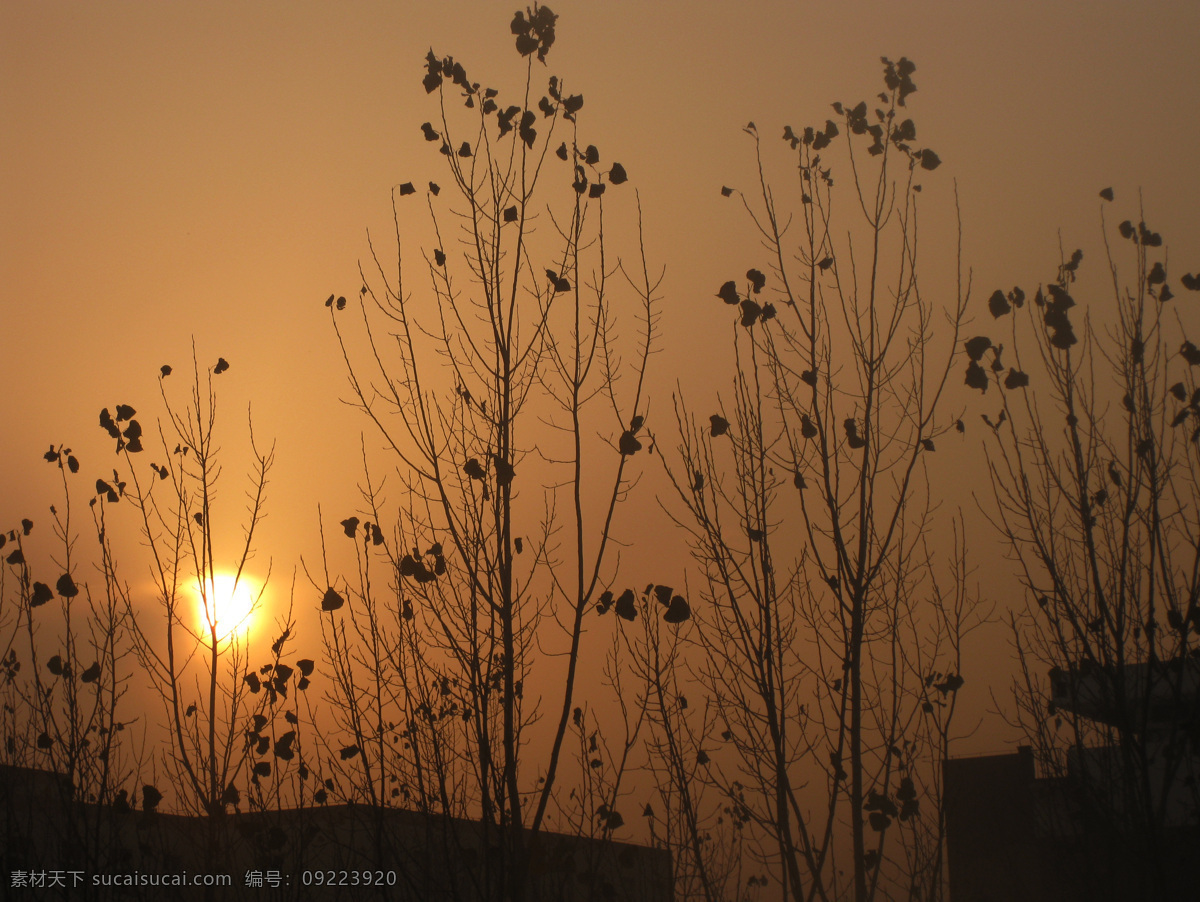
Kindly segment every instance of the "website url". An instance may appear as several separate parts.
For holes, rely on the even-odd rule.
[[[217,887],[232,886],[232,877],[227,874],[189,874],[185,872],[170,874],[153,874],[135,872],[123,874],[92,874],[92,886],[99,887],[111,886],[115,887],[152,886],[173,887],[186,886]]]

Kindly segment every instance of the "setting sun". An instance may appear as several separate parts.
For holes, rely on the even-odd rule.
[[[191,588],[196,602],[196,626],[202,635],[209,635],[214,626],[219,639],[226,639],[232,634],[245,635],[253,619],[258,592],[251,579],[244,574],[239,579],[232,574],[217,573],[208,583],[208,591],[201,593],[199,580],[193,582]]]

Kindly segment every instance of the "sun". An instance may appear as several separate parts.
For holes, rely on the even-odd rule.
[[[228,573],[218,573],[206,582],[208,591],[202,593],[200,580],[193,581],[191,588],[196,604],[196,626],[202,636],[211,636],[214,626],[218,640],[224,640],[233,636],[245,636],[254,617],[256,602],[259,592],[252,580],[243,573],[240,578]]]

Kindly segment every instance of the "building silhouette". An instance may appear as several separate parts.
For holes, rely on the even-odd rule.
[[[1015,753],[948,759],[943,767],[950,902],[1119,900],[1200,898],[1200,719],[1197,707],[1200,660],[1190,659],[1129,665],[1119,670],[1094,665],[1051,671],[1051,712],[1084,719],[1100,742],[1067,746],[1059,755],[1036,756],[1032,747],[1022,746]]]
[[[498,836],[476,822],[401,809],[354,805],[326,805],[297,809],[235,813],[212,817],[186,816],[80,802],[63,776],[36,769],[0,765],[0,860],[0,899],[249,899],[265,901],[301,899],[394,900],[479,900],[497,898]],[[670,902],[673,897],[671,857],[667,850],[597,839],[542,832],[528,839],[531,851],[525,898],[530,902],[624,900],[635,902]],[[221,877],[220,886],[198,886]]]

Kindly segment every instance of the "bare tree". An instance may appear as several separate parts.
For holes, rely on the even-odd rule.
[[[0,624],[3,628],[4,764],[3,780],[5,845],[14,867],[82,868],[85,873],[121,874],[145,866],[169,867],[183,861],[216,870],[228,865],[233,843],[265,839],[253,835],[266,821],[244,822],[238,839],[223,816],[230,807],[279,808],[287,801],[280,769],[296,757],[299,717],[284,706],[290,689],[304,690],[314,662],[297,662],[302,679],[280,658],[293,630],[287,613],[265,666],[250,668],[247,620],[254,618],[266,581],[248,611],[228,608],[253,554],[273,452],[260,453],[253,445],[247,522],[232,554],[225,552],[224,505],[218,501],[221,467],[213,383],[230,365],[222,358],[201,380],[197,366],[188,404],[175,406],[165,390],[171,367],[161,367],[160,384],[166,415],[152,443],[131,404],[100,411],[99,424],[115,445],[118,465],[87,488],[95,546],[89,553],[73,519],[80,461],[69,447],[53,446],[42,456],[62,474],[63,500],[51,510],[56,548],[26,555],[31,519],[5,537],[5,576],[15,575],[15,585],[0,575]],[[153,817],[160,807],[203,816],[196,831]],[[154,588],[148,593],[120,559],[123,554],[149,566]],[[133,532],[140,532],[148,556],[130,555]],[[90,898],[109,898],[114,884],[84,890]],[[58,580],[33,579],[48,568]],[[255,624],[259,637],[271,626]]]
[[[375,250],[356,303],[332,295],[327,302],[349,376],[353,401],[370,420],[396,471],[390,498],[368,465],[362,513],[341,523],[359,547],[354,581],[310,573],[323,596],[325,651],[336,680],[332,695],[345,738],[332,748],[333,787],[381,805],[402,803],[475,820],[499,856],[480,858],[478,893],[487,898],[521,899],[547,813],[570,802],[558,794],[576,709],[587,616],[616,568],[614,529],[619,507],[631,488],[631,458],[641,449],[646,406],[643,380],[655,326],[654,287],[641,257],[628,267],[608,249],[606,210],[609,189],[626,182],[626,171],[582,138],[579,121],[584,99],[552,75],[543,95],[534,79],[554,42],[556,15],[537,5],[511,22],[518,52],[525,61],[524,83],[512,105],[498,91],[470,80],[460,61],[428,53],[423,85],[437,101],[436,115],[420,129],[441,153],[448,189],[431,182],[425,192],[436,245],[422,255],[420,291],[401,252],[388,266]],[[634,311],[640,335],[622,354],[616,311],[621,293]],[[407,181],[392,192],[398,237],[404,199],[418,191]]]
[[[692,726],[666,698],[657,711],[677,793],[691,780],[717,788],[738,814],[748,846],[788,897],[799,899],[941,898],[942,890],[939,764],[946,751],[957,690],[962,684],[961,639],[976,621],[960,531],[934,517],[939,503],[927,469],[963,425],[945,410],[945,389],[969,291],[963,283],[945,306],[929,298],[918,277],[917,206],[921,178],[940,164],[934,151],[916,147],[916,126],[905,115],[915,65],[884,60],[885,87],[874,106],[833,104],[840,121],[783,134],[798,166],[800,205],[794,217],[782,209],[767,175],[756,126],[746,127],[755,146],[759,180],[756,197],[724,187],[722,194],[740,199],[768,254],[768,263],[720,286],[718,297],[733,308],[733,393],[712,416],[700,416],[677,395],[678,456],[668,469],[680,505],[678,517],[704,573],[685,658],[709,713]],[[845,146],[843,189],[835,192],[832,148]],[[751,892],[768,881],[756,872],[736,893]],[[720,885],[704,886],[706,899],[727,897]],[[695,840],[682,854],[705,855]]]
[[[81,466],[71,448],[52,445],[42,458],[59,470],[62,486],[61,502],[51,506],[53,548],[25,547],[35,522],[28,518],[4,536],[6,572],[0,571],[0,621],[5,633],[0,665],[3,675],[2,762],[8,766],[3,779],[5,847],[14,866],[65,866],[64,855],[75,865],[103,869],[120,861],[121,850],[113,847],[110,813],[124,808],[140,767],[138,752],[124,728],[138,720],[134,709],[124,699],[129,687],[131,650],[126,608],[111,582],[109,544],[99,517],[93,525],[101,547],[101,579],[86,580],[87,553],[79,551],[81,537],[73,519],[73,478]],[[96,817],[38,817],[41,811],[67,813],[95,805]],[[50,584],[34,579],[35,571],[61,574]]]
[[[603,612],[612,608],[621,620],[636,621],[640,628],[626,627],[620,631],[622,657],[630,662],[639,685],[633,694],[614,681],[619,697],[633,696],[638,712],[650,723],[647,770],[652,781],[654,801],[646,803],[643,812],[652,843],[672,850],[674,893],[684,899],[703,898],[707,901],[739,897],[744,878],[750,888],[767,885],[755,861],[750,860],[744,828],[750,819],[743,786],[735,781],[725,788],[704,777],[712,760],[705,748],[706,740],[715,730],[717,709],[710,699],[693,706],[688,697],[696,687],[690,675],[685,629],[680,628],[691,619],[691,606],[669,586],[651,585],[639,594],[627,588],[619,598],[607,597]]]
[[[993,428],[988,447],[996,524],[1011,546],[1029,606],[1012,617],[1021,670],[1016,687],[1017,719],[1047,774],[1066,780],[1059,835],[1084,830],[1088,853],[1077,876],[1103,893],[1129,898],[1170,898],[1179,875],[1177,827],[1193,821],[1197,810],[1195,728],[1200,589],[1200,457],[1200,397],[1194,376],[1200,353],[1186,335],[1197,328],[1191,311],[1173,305],[1162,238],[1143,223],[1125,220],[1113,235],[1104,227],[1105,271],[1095,288],[1078,281],[1083,253],[1064,254],[1056,275],[1030,298],[1020,288],[992,293],[988,308],[1005,332],[1003,344],[983,335],[969,339],[967,383],[985,393],[996,388],[1000,406],[984,415]],[[1109,294],[1112,302],[1077,304],[1076,298]],[[1196,275],[1184,275],[1178,284],[1193,291],[1200,288]]]
[[[230,837],[219,817],[232,807],[275,807],[278,785],[264,783],[276,766],[291,759],[294,733],[274,726],[296,671],[280,659],[292,628],[286,617],[265,666],[251,667],[249,637],[238,618],[253,617],[267,586],[264,578],[247,613],[223,609],[247,575],[247,566],[254,554],[256,529],[263,515],[267,481],[274,450],[259,451],[250,435],[253,464],[247,495],[247,517],[231,551],[221,545],[231,539],[220,524],[226,516],[217,496],[222,474],[216,427],[216,396],[212,382],[230,368],[223,357],[203,375],[196,364],[189,402],[181,408],[172,403],[165,388],[172,368],[164,365],[159,380],[165,412],[156,443],[164,461],[140,465],[146,437],[131,405],[103,411],[99,423],[108,432],[128,470],[95,484],[102,536],[113,526],[110,508],[121,500],[133,506],[148,554],[158,609],[135,600],[127,579],[120,576],[109,547],[105,558],[112,591],[122,599],[139,664],[162,704],[162,719],[169,735],[168,751],[151,765],[177,792],[170,805],[185,813],[207,815],[207,861],[218,862]],[[141,806],[151,811],[164,796],[152,775],[142,790]]]

